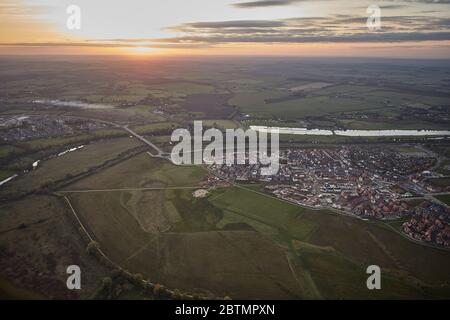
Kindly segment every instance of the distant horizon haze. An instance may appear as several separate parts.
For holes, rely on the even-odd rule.
[[[446,1],[408,0],[384,0],[376,2],[381,11],[381,29],[375,31],[368,28],[366,23],[369,16],[367,9],[374,1],[310,0],[247,1],[243,0],[167,0],[163,2],[136,0],[123,1],[53,0],[1,0],[0,9],[0,55],[101,55],[134,56],[259,56],[314,57],[374,57],[422,59],[426,58],[443,59],[450,57],[450,3]],[[80,29],[69,29],[66,24],[71,15],[67,10],[73,3],[80,8]]]

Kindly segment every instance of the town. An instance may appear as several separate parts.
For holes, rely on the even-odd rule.
[[[399,219],[412,218],[403,224],[402,231],[411,238],[450,247],[450,208],[432,196],[436,194],[444,194],[450,192],[449,186],[440,186],[433,183],[434,178],[438,179],[444,176],[432,169],[438,167],[439,158],[430,151],[416,148],[402,152],[390,147],[381,146],[351,146],[331,148],[303,149],[286,149],[280,153],[280,169],[276,175],[270,176],[260,175],[262,165],[211,165],[209,180],[214,182],[224,180],[240,183],[261,183],[263,192],[294,204],[315,209],[327,208],[336,212],[354,216],[365,220],[370,219],[389,221]]]

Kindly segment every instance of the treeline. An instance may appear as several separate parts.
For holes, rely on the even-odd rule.
[[[211,294],[207,295],[193,292],[189,292],[178,289],[172,289],[168,288],[162,284],[152,282],[150,279],[146,279],[139,273],[135,274],[128,271],[114,262],[102,251],[98,242],[94,241],[87,231],[80,225],[75,217],[71,214],[70,216],[72,221],[79,226],[78,231],[87,245],[86,250],[87,254],[93,256],[104,266],[111,270],[111,276],[103,279],[101,287],[93,298],[100,299],[118,299],[126,287],[130,284],[141,291],[143,296],[149,296],[154,299],[173,300],[228,300],[232,298],[227,296],[223,297],[217,297]]]
[[[22,170],[31,169],[31,163],[36,160],[43,159],[60,152],[61,148],[68,149],[83,144],[88,144],[96,141],[120,138],[128,135],[125,131],[118,131],[118,132],[105,135],[101,135],[94,132],[90,134],[84,134],[61,138],[59,137],[51,137],[44,139],[50,141],[54,140],[59,142],[56,144],[51,144],[53,143],[38,145],[32,145],[38,140],[43,140],[42,138],[29,140],[22,142],[12,142],[0,144],[0,148],[9,146],[15,148],[15,150],[11,151],[8,155],[1,158],[0,161],[0,165],[5,169],[18,171]],[[27,159],[27,164],[22,160]]]
[[[154,299],[163,300],[211,300],[230,299],[229,297],[219,298],[213,295],[205,295],[197,293],[188,292],[178,289],[170,289],[163,285],[144,278],[140,273],[134,274],[124,269],[109,259],[103,252],[97,242],[91,240],[88,244],[86,249],[87,253],[97,258],[103,265],[112,270],[110,277],[105,277],[102,281],[102,285],[98,292],[95,294],[94,298],[99,299],[118,299],[125,290],[130,290],[130,284],[134,289],[138,289],[144,297],[148,296]],[[89,241],[89,236],[85,235],[84,239]],[[85,234],[80,227],[80,231]]]
[[[36,189],[28,191],[18,192],[3,193],[2,196],[1,201],[16,201],[33,194],[41,195],[42,194],[49,194],[55,192],[63,187],[64,187],[104,169],[131,158],[141,153],[145,152],[149,148],[146,146],[139,146],[132,149],[127,150],[123,152],[118,155],[113,159],[108,160],[98,165],[91,167],[84,171],[76,175],[67,174],[66,176],[61,179],[57,180],[51,180],[43,181],[41,185]]]

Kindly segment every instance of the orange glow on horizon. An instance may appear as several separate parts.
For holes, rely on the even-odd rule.
[[[378,43],[316,43],[282,44],[264,44],[242,43],[225,44],[202,48],[188,48],[166,49],[141,46],[131,47],[98,47],[56,46],[52,47],[40,46],[8,46],[0,47],[0,54],[7,55],[37,54],[50,55],[107,55],[148,57],[156,56],[272,56],[311,57],[388,57],[397,58],[420,57],[444,59],[450,57],[450,41],[427,41],[425,42],[407,42],[394,44]]]

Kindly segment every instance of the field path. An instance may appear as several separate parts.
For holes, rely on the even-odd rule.
[[[408,269],[404,268],[397,257],[389,250],[387,248],[374,234],[369,231],[367,231],[367,233],[369,236],[384,253],[392,260],[399,270],[406,270]]]
[[[122,128],[144,143],[151,147],[155,150],[157,151],[157,155],[151,155],[154,157],[163,157],[162,155],[164,152],[157,146],[144,137],[138,134],[132,130],[127,127],[129,126],[123,126]]]
[[[298,259],[300,263],[300,267],[302,271],[301,280],[295,271],[292,262],[288,252],[286,252],[286,256],[287,262],[292,274],[302,291],[305,299],[323,299],[323,298],[312,277],[309,272],[304,267]],[[300,259],[300,257],[297,258]]]
[[[293,292],[288,288],[287,288],[276,279],[270,274],[265,271],[257,262],[252,259],[249,259],[249,257],[247,253],[243,251],[239,244],[234,243],[230,238],[225,235],[227,234],[220,231],[216,231],[228,244],[239,252],[253,267],[259,273],[264,277],[269,279],[278,287],[283,291],[288,293],[289,295],[294,296],[298,296],[298,294],[294,292]],[[293,274],[292,276],[296,281],[296,279]],[[302,289],[300,286],[300,290]]]
[[[127,262],[137,256],[141,253],[146,249],[148,248],[150,244],[152,244],[156,239],[157,241],[159,236],[157,233],[150,241],[139,249],[137,250],[128,257],[122,261],[122,263]]]
[[[172,190],[191,190],[198,189],[201,187],[195,186],[188,186],[184,187],[159,187],[137,188],[123,188],[101,189],[94,189],[72,190],[62,190],[55,192],[58,193],[84,193],[105,192],[114,192],[135,191],[151,191]]]
[[[68,197],[67,196],[63,196],[66,201],[68,204],[71,210],[79,225],[83,231],[90,241],[94,241],[94,240],[83,224],[79,218],[77,213],[75,209],[73,207]],[[110,263],[114,266],[115,266],[119,269],[121,269],[123,268],[114,262],[102,251],[100,247],[99,246],[98,251],[100,254],[102,256]]]

